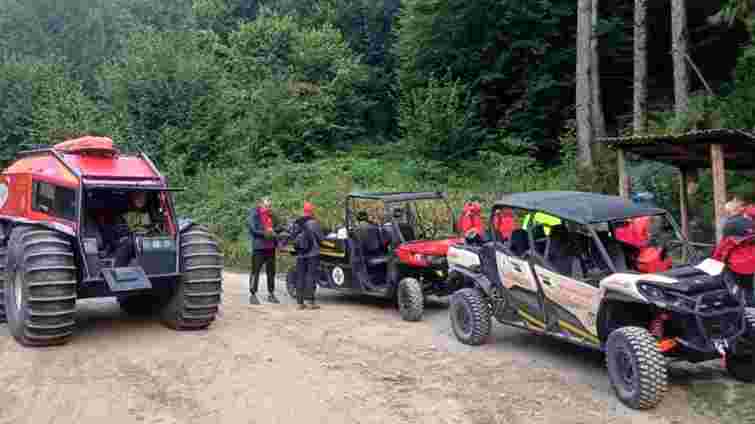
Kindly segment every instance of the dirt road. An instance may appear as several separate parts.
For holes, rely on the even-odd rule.
[[[475,423],[722,423],[720,405],[740,401],[736,396],[752,396],[722,377],[717,365],[696,366],[691,372],[675,367],[670,394],[659,408],[647,414],[628,410],[614,399],[599,355],[497,325],[492,343],[475,349],[460,344],[449,334],[445,304],[432,304],[424,321],[413,324],[401,321],[393,306],[385,302],[322,292],[323,310],[296,311],[282,292],[283,305],[248,306],[246,275],[227,273],[222,314],[207,332],[177,333],[160,326],[154,319],[133,319],[122,314],[113,300],[81,301],[77,315],[79,332],[69,345],[46,349],[24,349],[11,340],[5,327],[0,325],[0,424],[89,423]],[[753,410],[750,406],[736,422],[746,422]],[[720,397],[715,405],[706,403]]]

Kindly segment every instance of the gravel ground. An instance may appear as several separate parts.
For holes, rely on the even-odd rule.
[[[163,327],[153,318],[142,319],[124,316],[113,299],[80,301],[77,315],[78,331],[71,343],[57,348],[23,349],[10,338],[6,327],[0,325],[0,423],[110,423],[481,423],[686,423],[755,422],[755,413],[749,405],[733,412],[729,405],[751,404],[750,389],[726,379],[717,363],[685,367],[673,366],[670,393],[658,408],[648,413],[629,410],[615,399],[599,354],[496,324],[491,342],[478,348],[462,345],[451,335],[444,301],[431,302],[422,322],[403,322],[391,302],[324,291],[317,292],[324,309],[297,311],[282,290],[285,284],[278,283],[282,305],[248,306],[246,275],[226,272],[224,302],[220,316],[208,331],[178,333]]]

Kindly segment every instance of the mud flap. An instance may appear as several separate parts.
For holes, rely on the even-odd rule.
[[[103,269],[102,273],[109,287],[112,292],[123,292],[139,290],[151,289],[152,287],[151,283],[141,267],[122,267],[118,268],[111,268]]]

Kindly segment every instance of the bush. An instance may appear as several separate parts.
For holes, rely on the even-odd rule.
[[[0,165],[10,161],[19,150],[56,143],[70,138],[100,131],[100,116],[94,102],[84,95],[81,83],[67,77],[63,66],[54,64],[35,64],[8,63],[0,65],[0,74],[4,76],[0,81]]]

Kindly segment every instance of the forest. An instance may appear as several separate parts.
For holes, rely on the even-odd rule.
[[[112,137],[122,151],[144,151],[152,157],[174,186],[187,188],[176,196],[180,214],[211,225],[223,238],[227,259],[232,263],[247,255],[246,212],[260,196],[271,195],[276,207],[293,214],[305,199],[314,202],[327,226],[341,217],[343,195],[352,190],[445,190],[457,203],[471,195],[489,200],[504,192],[546,189],[580,189],[616,193],[615,154],[594,143],[588,144],[594,162],[589,174],[581,173],[576,106],[579,8],[575,0],[245,0],[83,0],[72,2],[45,0],[0,0],[0,168],[18,152],[86,134]],[[632,134],[635,11],[639,4],[647,8],[647,134],[711,128],[755,128],[755,49],[752,45],[753,7],[751,0],[686,0],[689,76],[689,105],[682,113],[674,108],[674,70],[672,64],[672,1],[593,0],[596,7],[591,27],[601,71],[595,76],[602,90],[603,135]],[[675,212],[676,171],[647,163],[633,166],[634,186],[655,193],[659,203]],[[710,175],[700,175],[699,204],[710,203]],[[730,176],[735,190],[753,192],[746,176]],[[709,208],[701,208],[699,220],[712,220]]]

